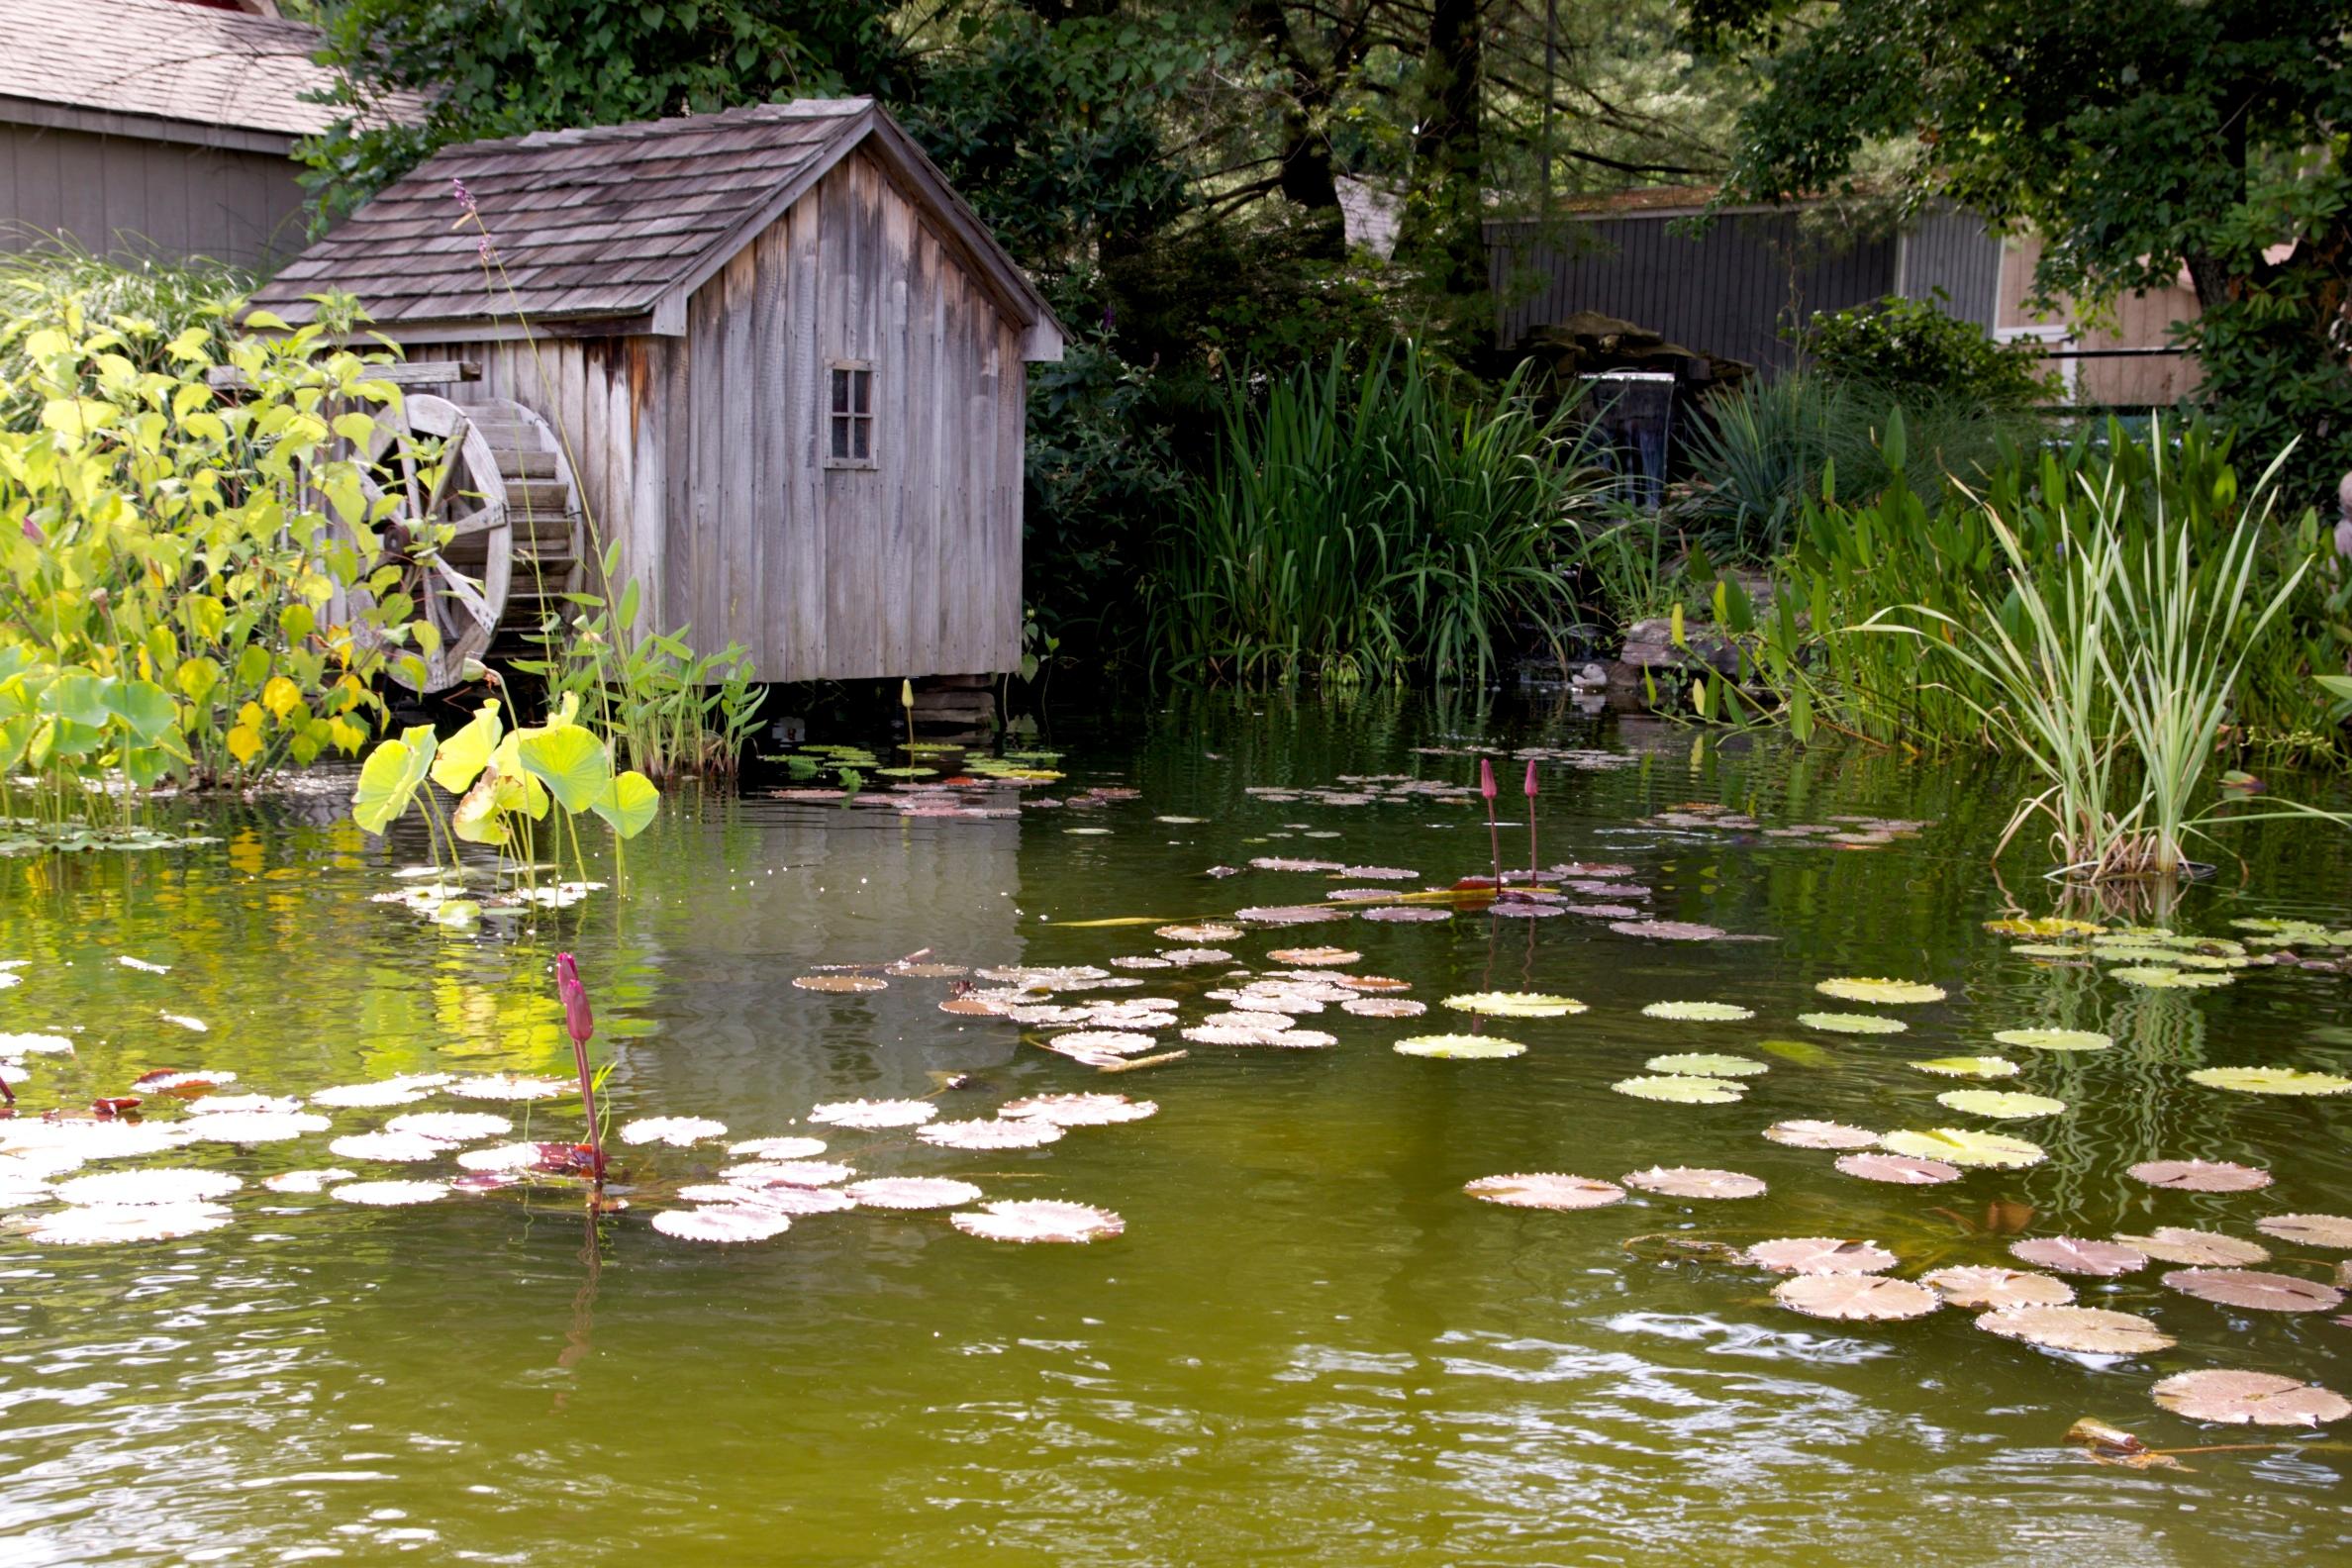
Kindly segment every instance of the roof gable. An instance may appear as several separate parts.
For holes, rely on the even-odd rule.
[[[677,331],[684,318],[684,300],[854,149],[864,146],[943,232],[1011,319],[1060,335],[1046,302],[900,127],[868,98],[754,106],[703,116],[556,132],[445,147],[308,248],[255,295],[252,304],[298,323],[314,313],[304,296],[336,289],[357,296],[380,328],[397,336],[404,324],[512,322],[518,315],[548,323],[642,318],[634,331]],[[468,219],[457,193],[461,186],[480,222]]]

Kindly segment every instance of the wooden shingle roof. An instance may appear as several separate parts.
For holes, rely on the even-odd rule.
[[[1057,326],[1045,301],[895,121],[867,98],[761,105],[699,116],[555,132],[444,147],[303,252],[253,296],[252,305],[299,324],[316,310],[303,296],[334,290],[355,295],[378,327],[396,337],[419,324],[613,322],[618,331],[681,331],[686,298],[855,147],[865,146],[952,241],[1007,314],[1027,326]],[[484,232],[496,264],[485,275]],[[467,216],[460,187],[479,219]]]

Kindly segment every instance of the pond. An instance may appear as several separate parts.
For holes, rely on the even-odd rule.
[[[328,1150],[407,1113],[494,1113],[540,1139],[580,1135],[577,1100],[316,1106],[327,1130],[90,1162],[80,1173],[191,1166],[240,1176],[225,1226],[169,1239],[75,1246],[42,1238],[63,1207],[15,1174],[0,1240],[0,1563],[620,1560],[871,1564],[1466,1563],[2315,1561],[2341,1548],[2348,1431],[2205,1424],[2154,1403],[2159,1379],[2207,1367],[2273,1372],[2352,1391],[2352,1327],[2323,1302],[2349,1239],[2324,1225],[2258,1230],[2258,1221],[2352,1210],[2352,1097],[2247,1094],[2191,1080],[2211,1066],[2352,1070],[2352,994],[2339,970],[2228,959],[2344,956],[2286,920],[2352,928],[2352,836],[2298,824],[2243,831],[2244,857],[2161,918],[2210,947],[1996,934],[1985,922],[2056,912],[2047,883],[1987,870],[2012,782],[1990,769],[1715,741],[1655,724],[1366,698],[1323,708],[1214,698],[1058,726],[1055,770],[1018,815],[913,816],[799,797],[676,798],[588,900],[543,916],[535,940],[442,932],[385,895],[427,850],[412,822],[374,841],[320,803],[221,809],[192,823],[217,841],[167,851],[0,860],[0,1029],[67,1035],[72,1053],[21,1051],[20,1118],[122,1094],[152,1068],[237,1074],[215,1093],[298,1096],[409,1074],[570,1076],[551,955],[573,950],[594,1000],[614,1118],[711,1117],[723,1138],[618,1148],[632,1207],[589,1227],[576,1189],[536,1182],[382,1208],[262,1185],[273,1174],[337,1166],[367,1182],[457,1177],[453,1155],[383,1163]],[[1115,1212],[1125,1232],[1086,1243],[1016,1245],[959,1230],[946,1210],[803,1213],[772,1240],[713,1245],[654,1228],[750,1138],[818,1136],[853,1177],[960,1177],[991,1201],[1067,1200]],[[1893,1322],[1820,1319],[1775,1300],[1789,1280],[1736,1254],[1787,1236],[1877,1242],[1900,1281],[1958,1266],[2029,1268],[2176,1342],[2121,1355],[2052,1349],[1988,1332],[1959,1305]],[[1086,1009],[1164,997],[1178,1022],[1141,1030],[1184,1058],[1119,1074],[1041,1048],[1051,1025],[942,1008],[957,979],[871,971],[881,990],[799,988],[823,964],[878,965],[920,951],[940,966],[1097,966],[1126,988],[1063,976],[1046,1005]],[[1382,897],[1488,871],[1491,843],[1474,784],[1480,747],[1502,760],[1502,859],[1527,863],[1519,750],[1536,747],[1541,864],[1580,863],[1557,916],[1410,900],[1450,918],[1243,926],[1216,941],[1154,933],[1354,888]],[[2164,1284],[2176,1260],[2092,1276],[2011,1255],[2020,1239],[2149,1234],[2183,1226],[2261,1245],[2298,1311],[2258,1310]],[[1017,1099],[1089,1091],[1150,1101],[1157,1113],[1029,1147],[959,1148],[809,1120],[820,1103],[930,1097],[940,1122],[984,1119]],[[1845,1174],[1839,1150],[1762,1137],[1788,1120],[2018,1136],[2047,1157],[1912,1186]],[[1579,1211],[1482,1203],[1466,1183],[1550,1171],[1615,1183],[1656,1167],[1735,1171],[1767,1187],[1745,1198],[1642,1190]],[[2151,1468],[2097,1462],[2066,1433],[2090,1415],[2162,1448],[2258,1443]],[[1288,1001],[1293,1047],[1187,1041],[1208,1016]],[[2269,1185],[2204,1193],[2134,1178],[2135,1162],[2193,1159],[2252,1166]],[[1584,1012],[1482,1019],[1443,1000],[1484,991],[1571,996]],[[1391,1046],[1431,1033],[1522,1042],[1510,1058],[1409,1057]],[[1635,1098],[1612,1086],[1656,1075],[1731,1083],[1695,1103]],[[2063,1101],[2008,1121],[1938,1102],[1975,1089]],[[1409,991],[1296,977],[1231,1000],[1240,971],[1393,977]],[[1824,980],[1914,981],[1940,1001],[1822,995]],[[2108,1049],[2050,1049],[1993,1038],[2027,1028],[2110,1035]],[[1913,1062],[1985,1055],[2016,1064],[1999,1081],[1929,1073]],[[1130,969],[1116,960],[1209,946],[1235,959]],[[2118,969],[2225,976],[2217,988],[2134,985]],[[202,1101],[149,1096],[146,1125],[176,1126]],[[1338,999],[1422,1002],[1421,1018],[1368,1017]],[[1840,1033],[1815,1015],[1893,1019],[1903,1032]],[[1688,1001],[1752,1016],[1687,1020],[1642,1011]],[[1361,954],[1322,965],[1272,953],[1320,946]],[[1728,940],[1661,939],[1679,923],[1717,927]],[[1347,872],[1251,868],[1251,859],[1339,863]]]

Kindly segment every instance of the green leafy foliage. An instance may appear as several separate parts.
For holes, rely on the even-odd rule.
[[[1818,372],[1834,381],[1856,382],[1899,400],[1952,401],[1992,409],[2023,408],[2050,398],[2058,390],[2054,374],[2043,370],[2031,344],[1999,344],[1976,325],[1947,314],[1948,300],[1939,289],[1935,301],[1890,295],[1867,307],[1814,314],[1805,334],[1805,346]]]

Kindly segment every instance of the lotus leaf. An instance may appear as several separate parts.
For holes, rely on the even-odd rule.
[[[590,809],[607,823],[618,836],[624,839],[633,838],[651,823],[658,811],[659,795],[654,785],[635,769],[614,774],[592,803]]]
[[[427,778],[438,746],[431,725],[406,728],[400,737],[380,742],[363,762],[352,801],[352,818],[364,831],[379,835],[406,811],[418,788]]]

